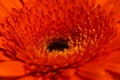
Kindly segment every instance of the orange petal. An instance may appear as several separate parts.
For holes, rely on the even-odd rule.
[[[106,69],[110,71],[115,72],[120,74],[120,64],[118,63],[110,63],[112,64],[107,64]]]
[[[23,64],[19,62],[15,61],[8,61],[6,62],[1,62],[0,65],[0,76],[3,77],[9,77],[20,76],[25,75],[24,68],[23,69]]]
[[[92,64],[82,67],[78,70],[79,74],[80,75],[87,79],[88,80],[113,80],[112,76],[110,75],[108,74],[110,73],[108,73],[103,69],[96,66]]]

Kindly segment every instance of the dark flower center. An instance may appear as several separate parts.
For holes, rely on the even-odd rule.
[[[68,49],[69,47],[68,42],[64,41],[66,40],[59,39],[54,41],[53,41],[48,44],[47,48],[51,53],[53,50],[62,51],[65,49]]]

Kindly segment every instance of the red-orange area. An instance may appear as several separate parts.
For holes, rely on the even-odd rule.
[[[107,0],[90,0],[86,1],[82,0],[30,0],[2,0],[0,3],[0,21],[1,19],[0,26],[0,80],[18,79],[19,80],[87,80],[91,79],[92,80],[110,80],[119,79],[120,69],[120,55],[119,57],[120,42],[118,41],[120,38],[120,30],[119,26],[116,22],[120,20],[115,17],[119,17],[118,13],[114,13],[118,15],[111,15],[113,14],[111,10],[113,8],[113,4],[111,4],[112,0],[110,0],[110,4]],[[48,42],[56,40],[60,37],[70,41],[70,50],[66,50],[66,52],[49,52],[46,48]],[[113,12],[117,11],[120,12],[117,7]],[[109,6],[105,8],[105,4]]]

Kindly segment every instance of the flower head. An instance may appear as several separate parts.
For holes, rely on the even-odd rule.
[[[9,10],[3,18],[1,18],[2,20],[0,23],[0,38],[1,42],[0,47],[1,54],[0,73],[0,79],[18,79],[22,80],[27,79],[31,80],[35,79],[46,80],[85,80],[110,80],[119,79],[120,71],[120,63],[119,50],[120,46],[118,41],[120,37],[119,32],[120,14],[119,16],[120,11],[119,7],[120,1],[118,0],[113,0],[115,1],[109,0],[85,0],[87,1],[81,0],[31,0],[27,1],[23,0],[16,0],[16,4],[20,6],[16,7],[18,8],[14,7],[10,8]],[[8,68],[9,65],[9,70]]]

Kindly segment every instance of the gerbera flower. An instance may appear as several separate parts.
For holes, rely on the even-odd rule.
[[[0,1],[1,18],[0,25],[0,79],[5,80],[119,80],[120,76],[120,41],[119,43],[120,35],[119,25],[120,23],[120,0],[28,0],[30,1],[24,0],[13,0],[9,1],[5,0],[6,1]]]

